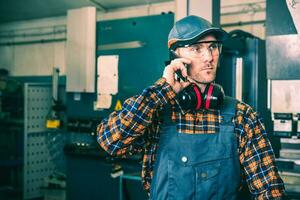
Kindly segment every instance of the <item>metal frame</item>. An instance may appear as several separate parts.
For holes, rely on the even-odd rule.
[[[24,144],[23,161],[24,165],[23,178],[23,199],[29,199],[43,196],[41,188],[44,184],[44,179],[55,171],[61,171],[65,169],[63,149],[66,139],[64,134],[60,131],[48,131],[45,126],[47,116],[52,106],[52,85],[47,83],[25,83],[24,88]]]

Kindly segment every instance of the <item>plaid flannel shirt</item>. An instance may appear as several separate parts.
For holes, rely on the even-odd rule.
[[[123,104],[122,110],[112,113],[100,123],[97,129],[97,139],[102,148],[110,154],[114,156],[126,157],[138,153],[143,153],[142,179],[144,188],[149,194],[155,159],[159,138],[159,131],[161,122],[159,115],[163,107],[169,103],[172,105],[172,119],[177,125],[177,130],[182,133],[191,134],[213,134],[218,132],[222,117],[218,110],[200,110],[196,112],[186,112],[181,109],[176,100],[176,95],[170,85],[166,83],[165,79],[161,77],[154,85],[147,88],[141,94],[128,99]],[[281,199],[284,195],[284,184],[278,173],[275,163],[275,159],[273,151],[263,124],[256,112],[248,105],[240,102],[236,107],[236,114],[233,121],[238,143],[238,149],[240,165],[243,170],[241,175],[246,182],[251,193],[255,199]]]

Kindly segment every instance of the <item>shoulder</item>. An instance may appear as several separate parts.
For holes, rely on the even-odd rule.
[[[243,113],[250,112],[248,111],[253,110],[252,107],[244,102],[241,101],[235,98],[229,96],[225,96],[224,99],[224,104],[227,105],[235,106],[235,110],[238,112]]]
[[[256,119],[257,118],[257,114],[251,106],[244,102],[238,100],[232,97],[226,96],[225,95],[222,111],[224,113],[230,113],[235,116],[236,122],[239,124],[244,122],[248,123]]]
[[[238,123],[245,122],[252,122],[256,121],[256,120],[258,116],[257,112],[249,105],[244,102],[240,101],[238,101],[238,103],[236,105],[236,118]]]

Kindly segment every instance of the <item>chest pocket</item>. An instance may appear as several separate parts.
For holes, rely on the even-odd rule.
[[[185,166],[196,166],[203,163],[207,163],[220,160],[231,158],[233,155],[233,146],[229,144],[209,144],[205,143],[191,144],[183,144],[182,142],[177,146],[177,145],[170,149],[169,154],[169,159],[180,165]]]

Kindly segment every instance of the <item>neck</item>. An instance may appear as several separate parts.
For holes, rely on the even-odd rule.
[[[204,83],[195,81],[197,85],[201,90],[202,93],[206,92],[205,91],[206,86],[210,83]]]

